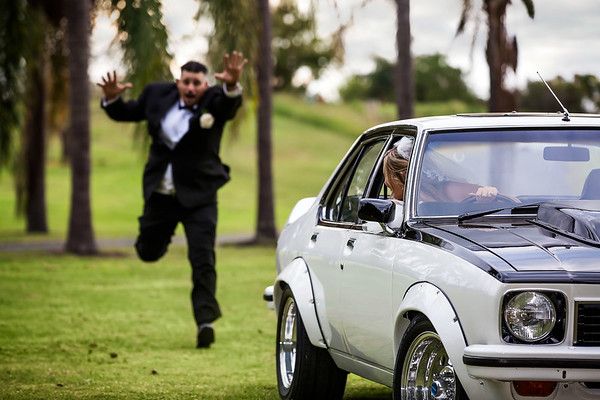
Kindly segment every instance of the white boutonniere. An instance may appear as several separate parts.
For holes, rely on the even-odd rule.
[[[199,120],[201,128],[206,129],[210,129],[213,125],[215,120],[212,114],[208,113],[204,113],[200,116]]]

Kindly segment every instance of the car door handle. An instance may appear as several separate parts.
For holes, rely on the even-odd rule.
[[[314,233],[313,233],[310,239],[312,242],[316,242],[318,236],[318,232]]]
[[[347,241],[346,245],[348,248],[353,249],[354,247],[354,245],[356,240],[355,238],[351,238]]]

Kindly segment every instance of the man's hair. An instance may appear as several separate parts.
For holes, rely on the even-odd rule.
[[[206,74],[208,71],[207,67],[203,64],[199,62],[195,61],[189,61],[187,62],[181,66],[181,72],[186,71],[195,73],[199,73],[200,72]]]

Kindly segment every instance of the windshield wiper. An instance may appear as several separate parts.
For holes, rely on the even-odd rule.
[[[496,213],[501,211],[510,210],[512,211],[523,210],[530,208],[538,207],[543,202],[535,202],[533,203],[525,204],[514,206],[505,207],[488,210],[472,212],[466,212],[462,214],[458,215],[457,219],[460,222],[477,218],[483,216]]]

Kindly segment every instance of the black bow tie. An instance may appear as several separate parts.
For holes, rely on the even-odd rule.
[[[195,111],[198,107],[197,103],[191,106],[188,106],[184,103],[180,101],[178,103],[178,108],[179,110],[183,109],[187,109],[190,111]]]

